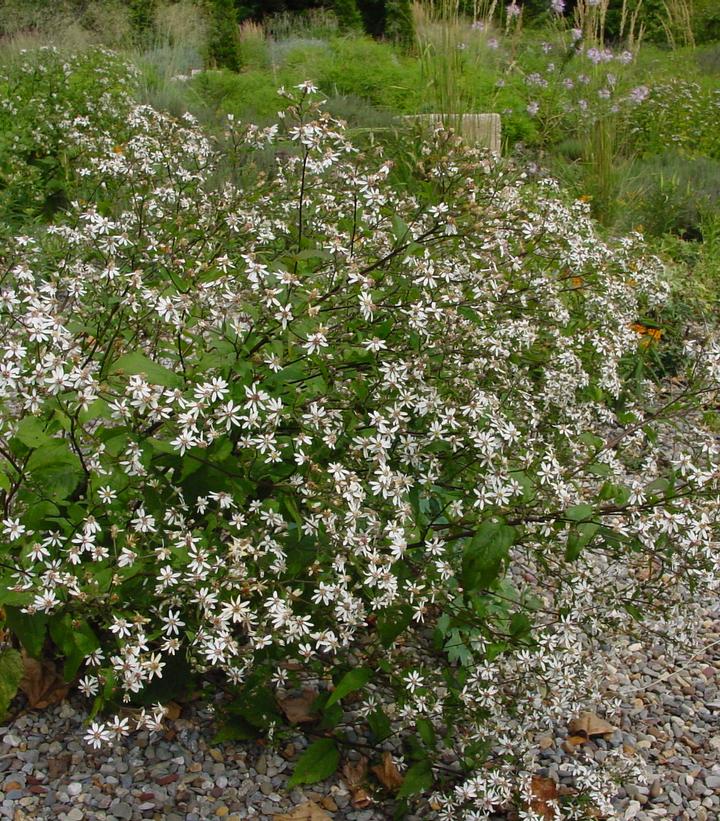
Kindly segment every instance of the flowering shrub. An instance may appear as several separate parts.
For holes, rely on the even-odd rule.
[[[636,108],[631,123],[633,139],[642,154],[659,154],[671,150],[695,156],[703,155],[720,160],[720,140],[717,127],[717,119],[720,112],[720,91],[706,88],[696,82],[680,79],[676,79],[653,86],[648,90],[643,105]]]
[[[720,374],[718,342],[689,345],[687,377],[667,388],[642,378],[642,364],[656,338],[637,332],[644,313],[666,295],[658,261],[641,257],[639,237],[609,245],[598,237],[583,203],[565,204],[553,183],[534,184],[438,131],[419,157],[420,195],[392,190],[389,163],[357,152],[334,121],[317,109],[305,84],[271,129],[228,127],[229,165],[189,117],[177,122],[145,106],[130,111],[123,143],[79,117],[67,133],[68,143],[83,157],[77,201],[43,235],[15,237],[2,253],[0,372],[3,593],[7,623],[29,654],[53,647],[65,658],[65,674],[101,708],[135,700],[166,680],[169,693],[185,671],[221,675],[232,700],[225,738],[276,729],[281,715],[270,693],[333,677],[337,690],[320,689],[324,760],[333,768],[344,733],[341,700],[354,691],[375,739],[398,733],[407,740],[410,762],[401,796],[426,791],[441,818],[481,818],[514,800],[531,801],[535,733],[568,718],[597,693],[604,657],[617,635],[652,631],[666,617],[679,640],[692,634],[692,590],[717,589],[716,539],[718,444],[699,428],[675,449],[661,435],[668,419],[712,399]],[[577,795],[564,798],[568,818],[583,792],[606,808],[612,778],[629,766],[609,756],[605,774],[577,766]],[[87,739],[97,746],[132,729],[127,718],[93,721]],[[272,170],[253,169],[253,155],[275,145]],[[313,780],[330,773],[305,763],[296,780]],[[155,728],[163,715],[161,708],[141,715],[136,723]],[[461,772],[443,767],[448,750],[460,755]]]
[[[44,48],[34,52],[22,52],[0,70],[0,220],[16,223],[42,216],[48,217],[67,203],[72,186],[73,152],[80,149],[67,143],[65,133],[70,123],[78,117],[85,117],[96,128],[105,128],[111,131],[122,128],[128,108],[133,70],[108,50],[96,49],[77,56],[65,56],[53,48]]]

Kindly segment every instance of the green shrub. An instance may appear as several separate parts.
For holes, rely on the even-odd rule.
[[[622,218],[617,221],[618,230],[627,230],[642,224],[644,232],[653,237],[661,237],[666,234],[673,234],[684,239],[703,240],[703,224],[709,224],[720,215],[720,161],[704,157],[687,157],[676,154],[666,154],[635,162],[621,194],[623,202]]]
[[[114,48],[125,48],[130,46],[132,41],[132,28],[128,4],[122,0],[94,0],[90,3],[79,0],[54,0],[50,3],[45,0],[0,0],[0,35],[17,39],[30,38],[33,46],[44,45],[55,45],[66,50],[81,49],[99,45]]]
[[[205,71],[193,78],[189,85],[195,98],[203,101],[208,108],[222,115],[230,113],[236,116],[241,120],[262,123],[274,119],[280,106],[276,85],[269,74],[264,71],[251,70],[238,73],[216,70],[218,71]]]
[[[208,58],[211,66],[236,71],[240,69],[240,57],[238,43],[238,24],[234,0],[211,0],[210,15],[210,23],[208,35]]]
[[[33,53],[21,54],[7,62],[0,75],[0,220],[6,230],[9,225],[18,226],[42,217],[49,219],[66,206],[74,194],[76,181],[75,166],[77,151],[69,135],[77,120],[86,122],[99,131],[121,135],[132,88],[132,75],[129,68],[112,53],[102,50],[91,50],[77,57],[68,57],[50,48]]]
[[[398,54],[389,44],[377,42],[369,38],[345,38],[332,41],[330,50],[320,57],[317,75],[309,75],[326,94],[356,95],[365,99],[374,106],[388,108],[401,113],[412,113],[418,110],[422,95],[419,66],[415,60]]]
[[[717,125],[720,114],[720,90],[712,85],[681,79],[676,79],[651,86],[648,98],[634,109],[630,121],[631,134],[636,150],[643,155],[662,154],[669,151],[684,153],[697,156],[703,155],[720,160],[720,130]]]
[[[411,0],[385,0],[384,34],[389,39],[405,48],[411,48],[415,42],[415,35]]]
[[[356,0],[333,0],[333,10],[338,22],[339,29],[344,32],[353,32],[362,31],[363,26],[362,19],[357,5]]]
[[[144,46],[151,42],[155,37],[154,27],[156,11],[156,0],[130,0],[129,7],[130,20],[132,27],[134,40],[137,45]]]

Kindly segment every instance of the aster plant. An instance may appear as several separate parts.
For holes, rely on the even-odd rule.
[[[66,677],[95,699],[88,741],[99,746],[137,726],[158,727],[162,708],[111,721],[104,714],[195,673],[228,693],[226,739],[281,731],[279,696],[314,683],[323,736],[298,768],[296,782],[321,778],[334,768],[350,722],[366,722],[371,739],[403,738],[408,766],[400,797],[424,796],[438,818],[478,819],[514,802],[536,814],[533,781],[538,736],[598,700],[604,664],[625,637],[662,631],[681,642],[692,640],[694,607],[717,586],[718,443],[697,420],[717,400],[720,348],[711,335],[697,334],[671,384],[653,379],[650,364],[658,339],[643,322],[668,297],[660,262],[644,256],[637,235],[612,242],[600,238],[584,205],[437,130],[419,153],[413,192],[393,184],[393,165],[376,151],[360,152],[316,102],[308,82],[287,97],[279,125],[263,129],[228,122],[222,154],[189,116],[179,122],[146,106],[127,108],[122,137],[85,118],[68,125],[66,140],[77,149],[76,199],[46,231],[10,239],[2,250],[0,305],[0,473],[4,578],[0,595],[11,630],[28,653],[62,654]],[[636,765],[610,755],[604,766],[577,763],[577,791],[551,810],[559,817],[584,817],[583,805],[607,808],[614,781]],[[354,694],[351,718],[342,706]]]

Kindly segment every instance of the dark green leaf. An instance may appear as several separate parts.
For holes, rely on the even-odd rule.
[[[434,728],[431,721],[426,718],[422,717],[417,719],[416,726],[419,734],[423,742],[429,747],[433,748],[435,745],[436,737]]]
[[[29,655],[35,658],[40,656],[45,640],[47,624],[47,616],[43,614],[30,615],[23,613],[16,607],[7,606],[5,610],[7,626],[18,639]]]
[[[373,671],[368,668],[356,668],[345,674],[329,697],[326,703],[326,708],[336,703],[350,693],[361,689],[372,677]]]
[[[49,626],[51,637],[62,653],[65,658],[64,675],[66,681],[72,680],[84,659],[100,646],[99,640],[90,626],[84,619],[74,621],[68,612],[51,618]]]
[[[392,735],[392,729],[389,719],[381,708],[377,707],[367,718],[368,724],[377,741],[381,741]]]
[[[513,527],[497,522],[485,521],[480,526],[476,534],[465,548],[462,565],[462,579],[464,587],[469,591],[484,589],[497,579],[501,572],[503,564],[507,557],[510,546],[515,542],[516,532]]]
[[[287,786],[291,788],[300,784],[312,784],[329,777],[336,771],[340,759],[340,755],[334,740],[329,738],[323,738],[311,744],[299,759],[292,776],[289,780]]]
[[[384,646],[389,647],[402,632],[410,625],[412,618],[412,612],[410,607],[403,605],[390,608],[381,612],[377,616],[376,629]]]
[[[212,739],[212,744],[220,744],[229,741],[251,740],[257,738],[259,733],[257,729],[240,716],[231,716],[222,724],[218,731]]]
[[[429,760],[422,760],[412,765],[404,775],[403,783],[397,794],[398,798],[408,797],[429,790],[433,784],[432,769]]]
[[[580,555],[582,551],[591,541],[599,529],[600,525],[594,522],[584,522],[572,529],[568,535],[565,555],[566,561],[575,561]]]
[[[0,720],[4,719],[10,704],[17,691],[23,675],[23,664],[21,654],[16,650],[11,648],[7,648],[0,652]]]

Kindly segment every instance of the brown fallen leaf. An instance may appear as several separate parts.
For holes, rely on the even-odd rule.
[[[403,784],[403,778],[394,762],[391,754],[388,750],[383,753],[381,764],[372,766],[372,770],[378,779],[387,789],[395,791]]]
[[[568,729],[571,735],[576,736],[582,736],[586,739],[600,735],[602,736],[611,735],[615,732],[616,728],[592,712],[584,711],[576,718],[571,720],[568,725]]]
[[[580,746],[589,743],[590,739],[584,735],[570,735],[567,739],[567,743],[572,747],[576,746]]]
[[[292,812],[274,815],[274,821],[331,821],[331,816],[322,809],[319,805],[312,801],[309,801],[294,808]]]
[[[368,759],[363,756],[357,761],[346,761],[343,766],[342,771],[342,776],[350,792],[352,806],[356,809],[365,809],[372,803],[372,799],[364,786],[367,778],[368,764]]]
[[[30,709],[42,709],[59,702],[65,698],[69,690],[70,684],[64,681],[54,664],[47,660],[37,660],[31,657],[23,649],[22,656],[24,671],[23,677],[20,683],[20,688],[26,696]]]
[[[182,708],[176,701],[171,701],[164,705],[165,717],[169,720],[174,721],[178,719],[182,712]]]
[[[308,688],[304,688],[301,695],[291,695],[284,698],[278,699],[278,703],[290,723],[296,724],[305,723],[310,723],[316,721],[318,717],[317,711],[313,709],[313,705],[318,695],[318,691]]]
[[[548,821],[553,821],[556,817],[554,805],[558,798],[558,788],[556,782],[551,779],[539,776],[532,776],[531,783],[531,789],[532,797],[530,803],[530,809]]]

